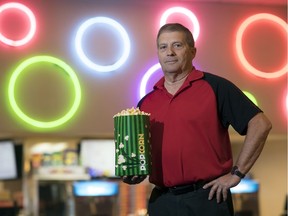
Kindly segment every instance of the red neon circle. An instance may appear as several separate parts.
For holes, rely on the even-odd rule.
[[[270,72],[267,72],[261,71],[252,66],[248,61],[245,56],[242,47],[242,38],[245,31],[248,26],[254,22],[261,20],[268,20],[274,22],[282,27],[287,33],[287,23],[278,17],[274,15],[265,13],[261,13],[249,17],[241,24],[237,32],[236,37],[236,50],[240,61],[245,68],[251,73],[259,77],[266,78],[277,78],[287,73],[288,65],[288,61],[284,67],[279,70]]]
[[[19,40],[13,40],[6,37],[0,32],[0,41],[4,43],[5,44],[12,46],[21,46],[29,42],[33,37],[36,31],[36,20],[34,15],[30,9],[24,5],[19,3],[15,3],[14,2],[10,3],[7,3],[0,6],[0,16],[2,12],[9,9],[15,9],[20,10],[20,11],[25,13],[27,16],[30,22],[30,29],[27,34],[26,36]]]

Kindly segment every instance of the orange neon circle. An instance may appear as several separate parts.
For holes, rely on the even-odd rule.
[[[237,32],[236,37],[236,50],[240,61],[245,68],[250,72],[255,75],[259,77],[266,78],[277,78],[287,73],[288,65],[288,63],[282,68],[280,70],[269,72],[261,71],[252,66],[247,60],[243,52],[242,45],[242,38],[244,33],[246,29],[250,24],[259,20],[268,20],[274,22],[282,27],[287,33],[287,24],[285,21],[278,17],[274,15],[266,13],[261,13],[249,17],[241,24]]]

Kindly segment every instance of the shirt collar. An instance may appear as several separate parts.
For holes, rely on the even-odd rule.
[[[204,74],[203,72],[198,70],[194,67],[193,68],[191,72],[186,79],[183,85],[190,85],[192,82],[203,78]],[[165,82],[164,75],[154,86],[153,88],[156,89],[162,89],[166,88],[164,86],[164,80]]]

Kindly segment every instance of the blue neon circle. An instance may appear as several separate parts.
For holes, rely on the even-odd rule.
[[[130,40],[128,35],[124,28],[117,22],[115,20],[105,17],[97,17],[86,20],[82,25],[81,25],[77,32],[75,40],[75,44],[77,53],[82,61],[90,68],[96,71],[101,72],[108,72],[113,71],[121,67],[125,62],[127,60],[130,53]],[[89,59],[86,55],[83,50],[82,43],[82,39],[85,32],[88,28],[95,24],[100,24],[98,23],[106,24],[111,26],[115,28],[119,33],[123,41],[123,45],[124,49],[122,54],[118,61],[117,60],[114,64],[108,65],[102,65],[95,63]]]

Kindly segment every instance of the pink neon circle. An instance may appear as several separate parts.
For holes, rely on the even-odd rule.
[[[242,47],[242,38],[244,33],[246,29],[250,24],[259,20],[268,20],[274,22],[282,27],[283,27],[284,31],[287,31],[287,25],[285,21],[274,15],[265,13],[261,13],[249,17],[241,24],[237,32],[236,37],[236,50],[240,61],[245,68],[250,72],[255,75],[259,77],[266,78],[277,78],[287,73],[288,63],[282,68],[281,69],[276,71],[268,72],[261,71],[252,66],[247,60],[244,54]]]
[[[36,31],[36,20],[34,15],[30,9],[24,5],[19,3],[15,3],[14,2],[10,3],[7,3],[0,6],[0,15],[4,10],[13,9],[17,9],[25,13],[28,17],[30,21],[30,29],[27,35],[23,38],[19,40],[12,40],[3,36],[1,32],[0,33],[0,41],[8,45],[13,46],[20,46],[25,44],[29,42],[33,37]]]
[[[194,27],[193,36],[195,41],[196,41],[199,35],[200,31],[200,26],[197,17],[189,10],[185,8],[181,7],[174,7],[170,8],[163,13],[160,20],[160,27],[164,25],[166,23],[167,19],[171,14],[176,13],[181,13],[187,16],[192,22]]]

